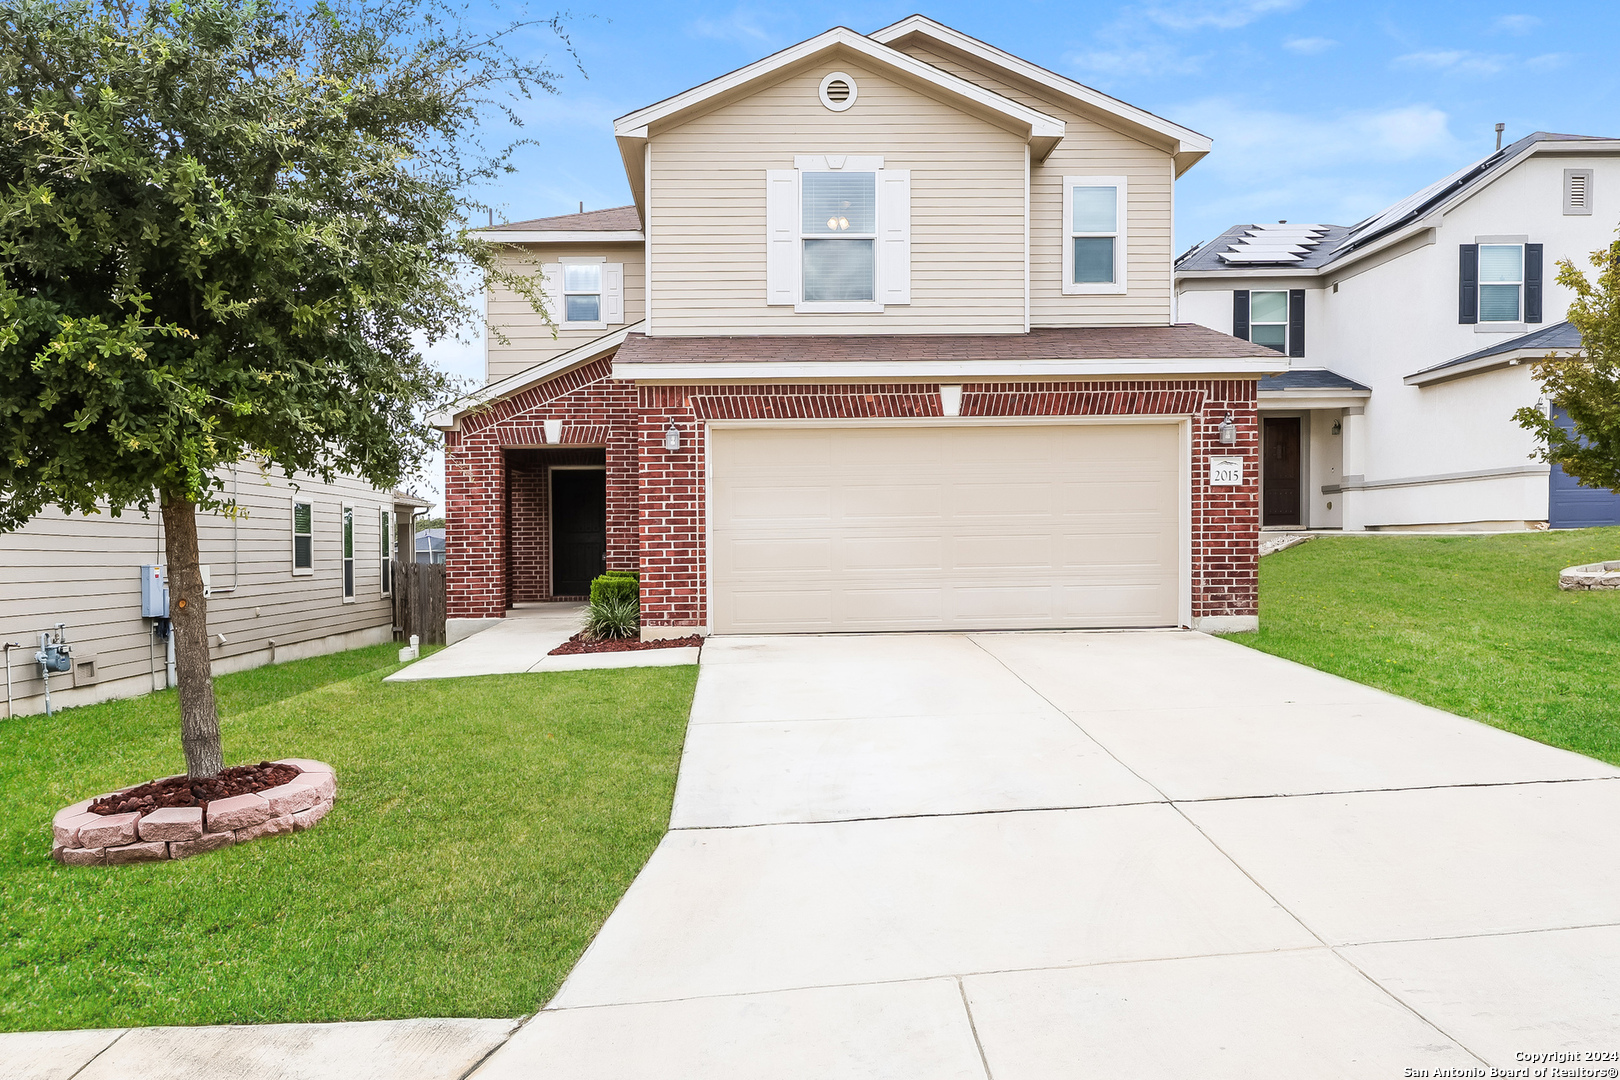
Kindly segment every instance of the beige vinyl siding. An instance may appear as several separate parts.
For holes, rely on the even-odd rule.
[[[1038,327],[1116,325],[1167,325],[1171,319],[1174,161],[1169,145],[1156,147],[1107,126],[1047,90],[992,72],[974,59],[914,40],[901,44],[906,53],[981,86],[1066,121],[1066,137],[1044,162],[1034,162],[1031,171],[1031,325]],[[1062,183],[1065,175],[1126,176],[1128,192],[1127,229],[1127,290],[1124,294],[1064,295],[1062,291],[1063,218]]]
[[[578,330],[554,328],[522,298],[510,290],[493,289],[487,298],[488,319],[509,339],[505,343],[489,336],[486,364],[486,380],[491,382],[520,372],[617,329],[620,324],[609,325],[606,329]],[[523,244],[521,255],[508,255],[503,262],[509,267],[539,276],[543,264],[557,262],[563,257],[600,257],[610,263],[624,264],[624,323],[636,323],[644,317],[646,298],[645,252],[640,242],[608,244]]]
[[[236,522],[218,513],[198,515],[201,561],[210,568],[212,597],[208,600],[211,655],[217,671],[235,670],[271,661],[271,640],[280,659],[392,637],[392,600],[381,595],[380,509],[396,512],[391,496],[350,479],[327,484],[302,480],[300,496],[313,506],[313,573],[292,574],[292,487],[283,476],[263,477],[256,466],[242,465],[237,474],[238,501],[248,512]],[[119,517],[67,515],[50,509],[16,532],[0,535],[0,639],[22,644],[10,654],[13,695],[20,713],[42,711],[42,684],[32,658],[40,633],[63,621],[76,658],[95,655],[95,683],[79,682],[76,674],[52,675],[52,705],[71,705],[163,687],[165,645],[150,635],[151,620],[141,618],[139,566],[165,563],[160,512],[154,507],[148,516],[132,510]],[[346,502],[355,508],[355,602],[342,603],[341,506]]]
[[[1023,278],[1025,144],[1020,137],[843,56],[801,68],[781,81],[669,129],[652,131],[649,203],[653,332],[659,336],[742,334],[1022,332],[1024,321]],[[868,314],[811,314],[766,304],[766,169],[793,169],[795,154],[881,154],[886,168],[911,170],[911,303]],[[818,99],[819,81],[833,69],[851,74],[858,86],[858,102],[842,114],[827,110]]]

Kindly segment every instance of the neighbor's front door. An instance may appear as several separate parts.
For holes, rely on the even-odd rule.
[[[1265,417],[1262,422],[1262,525],[1267,526],[1297,526],[1303,524],[1301,512],[1301,422],[1299,417]]]
[[[584,596],[588,594],[590,581],[605,570],[606,522],[605,470],[601,469],[553,468],[550,473],[551,482],[552,596]]]

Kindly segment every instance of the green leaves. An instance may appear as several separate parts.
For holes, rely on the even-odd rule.
[[[1536,363],[1532,372],[1547,399],[1567,412],[1575,430],[1566,432],[1539,408],[1521,408],[1514,415],[1520,426],[1533,431],[1542,445],[1537,457],[1556,463],[1583,485],[1620,491],[1620,240],[1604,249],[1591,253],[1590,262],[1599,271],[1594,283],[1569,260],[1560,260],[1557,281],[1576,294],[1566,317],[1582,336],[1584,356],[1571,358],[1550,356]]]
[[[243,458],[258,458],[289,473],[359,475],[378,487],[394,486],[437,444],[424,416],[455,390],[412,344],[448,335],[471,318],[478,282],[462,280],[466,266],[497,277],[492,248],[465,236],[461,203],[471,184],[500,170],[506,152],[484,153],[473,130],[479,113],[497,97],[555,83],[550,71],[505,49],[520,23],[495,33],[466,31],[437,0],[276,4],[226,0],[135,9],[112,3],[0,0],[0,438],[0,529],[17,527],[44,507],[147,506],[159,490],[179,492],[209,507],[223,504],[217,468]]]

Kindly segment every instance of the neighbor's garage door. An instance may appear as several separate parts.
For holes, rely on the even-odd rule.
[[[884,428],[719,428],[711,433],[712,565],[716,633],[1160,626],[1177,624],[1181,492],[1178,427],[1172,423]]]

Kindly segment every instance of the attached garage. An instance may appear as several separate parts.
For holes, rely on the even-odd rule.
[[[1011,629],[1174,626],[1185,622],[1188,489],[1184,425],[1177,422],[977,423],[955,420],[906,426],[714,426],[710,432],[709,520],[713,629],[718,633]]]

